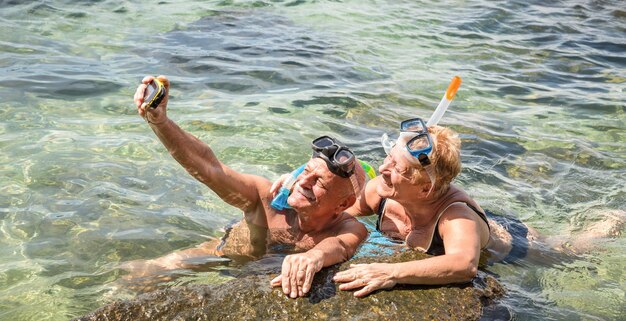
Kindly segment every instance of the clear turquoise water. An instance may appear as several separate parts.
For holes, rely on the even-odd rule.
[[[626,145],[624,89],[626,85],[626,11],[621,1],[472,1],[192,1],[55,1],[0,1],[0,266],[0,320],[68,320],[116,299],[134,294],[118,287],[117,262],[158,256],[224,234],[221,228],[240,216],[180,168],[133,110],[132,93],[145,74],[166,74],[172,81],[170,116],[186,129],[212,146],[222,160],[239,170],[275,178],[304,162],[309,154],[307,142],[323,133],[338,136],[376,167],[384,157],[378,138],[405,118],[430,115],[454,74],[464,78],[460,92],[441,123],[462,133],[464,169],[457,181],[487,209],[516,216],[548,236],[566,235],[596,221],[602,211],[625,208]],[[601,241],[593,254],[574,261],[548,266],[526,262],[519,265],[496,265],[489,268],[509,290],[504,302],[519,320],[619,320],[626,314],[626,241],[621,237]],[[217,269],[187,276],[163,286],[200,282],[211,283],[227,278]]]

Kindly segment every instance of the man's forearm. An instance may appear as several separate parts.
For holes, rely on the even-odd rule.
[[[169,118],[165,121],[158,124],[150,123],[150,126],[160,140],[177,162],[178,162],[193,176],[197,179],[205,183],[210,179],[208,176],[208,166],[219,166],[219,162],[209,146],[194,136],[186,132]]]
[[[322,257],[323,267],[326,267],[334,264],[343,262],[348,260],[351,256],[353,251],[348,251],[342,241],[336,237],[330,237],[325,239],[314,247],[313,249],[309,250],[309,252],[316,252]]]

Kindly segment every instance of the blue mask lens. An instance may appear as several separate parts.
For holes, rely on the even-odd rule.
[[[426,166],[431,163],[428,157],[432,151],[432,140],[425,124],[421,118],[414,118],[400,122],[401,137],[411,134],[416,135],[408,140],[406,144],[406,149],[411,155],[419,160],[422,166]],[[385,142],[383,138],[383,146],[385,146]]]
[[[428,133],[424,133],[414,137],[407,142],[406,147],[410,154],[415,157],[419,160],[422,166],[426,166],[430,164],[430,160],[428,157],[432,151],[432,142]]]
[[[419,133],[423,133],[427,132],[425,124],[421,118],[416,118],[412,119],[406,120],[401,123],[401,131],[406,131]]]

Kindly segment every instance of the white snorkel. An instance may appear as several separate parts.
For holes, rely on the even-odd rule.
[[[400,134],[396,141],[391,140],[385,132],[382,137],[381,142],[386,153],[389,155],[393,147],[397,145],[402,148],[401,151],[403,157],[413,164],[420,164],[423,166],[427,173],[431,182],[431,187],[427,195],[434,189],[435,175],[433,166],[428,161],[427,165],[421,163],[416,156],[412,155],[409,151],[407,143],[415,137],[419,136],[420,132],[407,131],[403,131],[402,128]],[[461,83],[461,79],[459,76],[455,76],[450,83],[442,99],[434,112],[425,125],[427,127],[437,125],[453,99]],[[428,131],[425,127],[424,130]]]
[[[461,83],[461,78],[458,76],[454,76],[451,81],[442,99],[434,112],[429,119],[427,123],[427,127],[436,125],[440,120],[450,104],[454,97]]]
[[[426,124],[427,127],[436,125],[440,120],[449,106],[455,95],[461,83],[461,78],[458,76],[454,76],[451,81],[439,104],[436,109],[431,116]],[[396,142],[391,140],[385,132],[382,136],[381,142],[386,153],[388,155],[396,143],[405,144],[410,139],[416,135],[410,132],[401,132]],[[413,160],[410,156],[408,159]]]

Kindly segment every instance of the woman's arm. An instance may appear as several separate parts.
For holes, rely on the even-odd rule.
[[[382,178],[376,177],[367,183],[360,196],[357,200],[351,207],[346,210],[347,213],[353,216],[368,216],[374,214],[380,200],[381,199],[376,192],[376,180]]]
[[[481,230],[475,214],[450,208],[450,213],[445,213],[439,223],[439,232],[444,241],[445,254],[421,260],[393,264],[381,263],[351,265],[350,269],[337,273],[334,280],[343,284],[339,286],[340,290],[351,290],[361,288],[353,294],[359,298],[379,289],[390,288],[398,284],[446,284],[470,281],[476,275],[480,253],[480,236]]]

